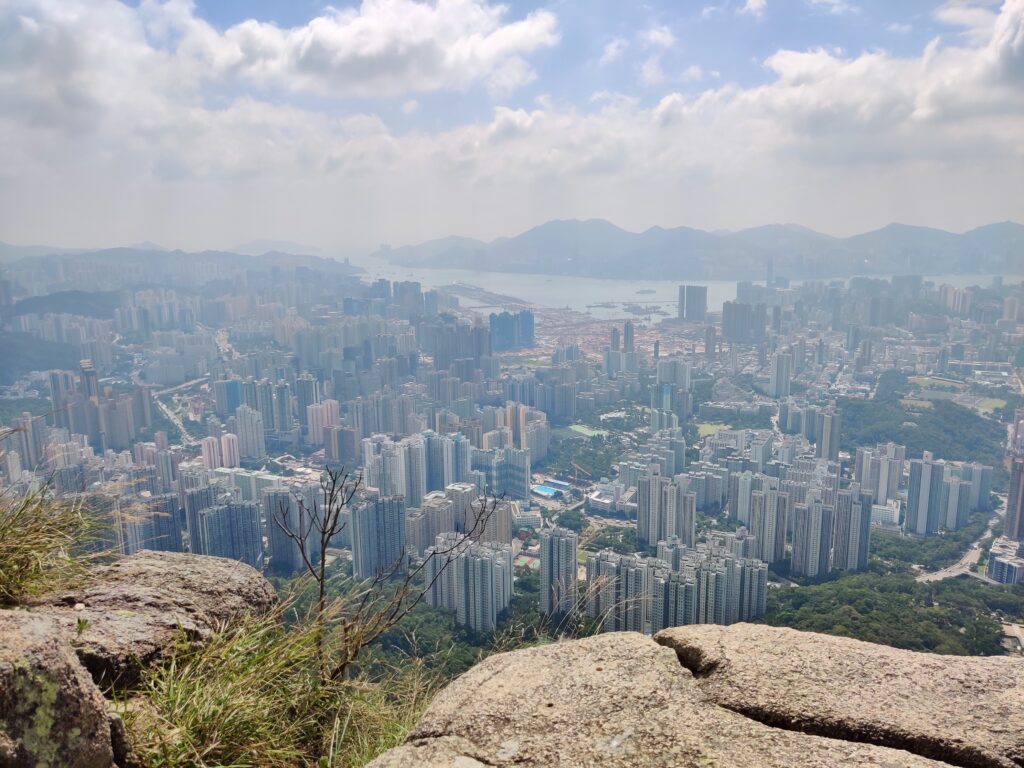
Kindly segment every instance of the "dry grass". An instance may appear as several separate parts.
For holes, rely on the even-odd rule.
[[[169,665],[150,672],[144,682],[141,705],[125,707],[125,718],[136,750],[145,765],[155,768],[233,766],[345,768],[363,765],[376,755],[401,742],[435,691],[439,681],[416,662],[372,680],[358,676],[335,680],[321,676],[318,651],[318,624],[311,620],[286,628],[282,621],[286,607],[267,616],[238,623],[217,635],[202,649],[188,649],[185,644]]]
[[[79,503],[55,499],[45,490],[16,497],[6,494],[0,495],[0,605],[17,604],[43,592],[54,590],[82,578],[90,560],[82,552],[82,547],[98,534],[99,526],[95,518],[87,513]]]

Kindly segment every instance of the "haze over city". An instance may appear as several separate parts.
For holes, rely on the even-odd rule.
[[[8,243],[92,248],[152,241],[169,248],[226,249],[255,240],[285,241],[349,255],[456,234],[491,240],[557,218],[604,218],[630,231],[684,225],[712,231],[790,222],[838,236],[858,233],[896,222],[961,231],[1003,220],[1024,221],[1024,153],[1019,122],[1024,103],[1024,1],[879,2],[852,0],[735,0],[637,5],[608,1],[524,2],[373,0],[329,6],[317,3],[109,2],[11,0],[0,7],[0,226]]]
[[[340,0],[0,0],[0,766],[15,768],[647,768],[937,768],[1024,765],[1024,0]]]

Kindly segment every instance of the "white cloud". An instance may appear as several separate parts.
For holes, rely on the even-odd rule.
[[[675,44],[676,40],[674,33],[666,26],[657,26],[649,29],[641,33],[640,38],[648,47],[660,49],[669,49]]]
[[[419,101],[412,99],[403,102],[400,109],[403,114],[407,115],[411,115],[415,113],[419,110],[420,106]]]
[[[628,41],[622,38],[615,37],[604,46],[602,54],[599,61],[600,65],[605,66],[619,60],[628,47]]]
[[[751,15],[758,19],[763,18],[767,7],[767,0],[745,0],[744,5],[737,10],[737,14]]]
[[[935,17],[941,22],[950,26],[961,28],[964,36],[975,44],[985,42],[992,36],[998,16],[997,11],[992,8],[990,2],[973,2],[969,0],[951,0],[938,8],[935,12]]]
[[[811,7],[823,10],[833,15],[855,14],[861,12],[859,7],[843,0],[805,0]]]
[[[465,87],[480,81],[504,91],[525,84],[536,76],[523,57],[558,42],[557,18],[548,11],[536,11],[519,20],[507,20],[507,8],[484,0],[447,0],[433,4],[410,0],[365,0],[357,7],[340,10],[330,7],[302,27],[281,28],[272,23],[250,20],[228,27],[222,34],[194,14],[190,3],[175,1],[162,3],[146,0],[139,11],[149,32],[172,43],[172,56],[197,76],[238,78],[259,88],[274,87],[338,97],[354,96],[370,98]]]
[[[479,119],[437,130],[394,131],[376,115],[344,111],[344,102],[331,102],[331,109],[275,103],[240,73],[223,64],[198,67],[203,58],[184,44],[208,51],[189,6],[74,5],[21,0],[0,10],[0,229],[7,241],[97,244],[148,239],[190,247],[225,245],[258,236],[322,243],[408,242],[453,233],[486,236],[511,232],[549,218],[605,216],[629,227],[683,223],[712,228],[794,220],[829,231],[848,232],[899,220],[957,228],[1005,218],[1024,219],[1019,179],[1024,178],[1024,0],[1007,0],[985,40],[933,41],[919,56],[899,57],[880,51],[851,55],[830,50],[778,51],[764,60],[765,83],[750,87],[715,82],[700,94],[681,87],[652,105],[631,95],[601,93],[579,108],[557,97],[540,99],[529,109],[499,106]],[[381,112],[389,115],[427,82],[465,87],[462,77],[417,72],[399,89],[400,76],[373,70],[372,79],[402,93]],[[691,68],[675,74],[658,60],[661,82],[692,80],[703,73]],[[476,76],[487,87],[500,87],[506,59]],[[530,76],[512,69],[509,83]]]
[[[701,17],[704,21],[710,19],[719,14],[723,11],[723,6],[715,5],[702,7],[701,13]]]
[[[892,22],[885,28],[888,32],[896,34],[909,34],[913,28],[910,24],[906,23]]]

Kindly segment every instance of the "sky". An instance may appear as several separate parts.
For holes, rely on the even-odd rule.
[[[140,0],[0,0],[0,241],[97,248],[146,241],[187,249],[226,248],[253,240],[288,240],[344,255],[456,234],[487,239],[514,234],[553,218],[605,218],[629,230],[686,225],[712,231],[791,222],[840,236],[899,222],[959,231],[1005,219],[1024,222],[1024,0],[696,0],[568,0],[491,2],[487,0],[366,0],[329,5],[308,0]]]

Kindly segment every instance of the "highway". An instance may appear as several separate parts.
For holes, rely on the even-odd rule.
[[[994,527],[1000,517],[997,513],[989,521],[987,528],[979,538],[973,542],[968,550],[955,564],[934,572],[920,574],[915,578],[919,582],[933,582],[956,577],[965,574],[978,578],[983,581],[993,583],[988,577],[975,573],[975,568],[981,557],[981,543],[992,536]]]

